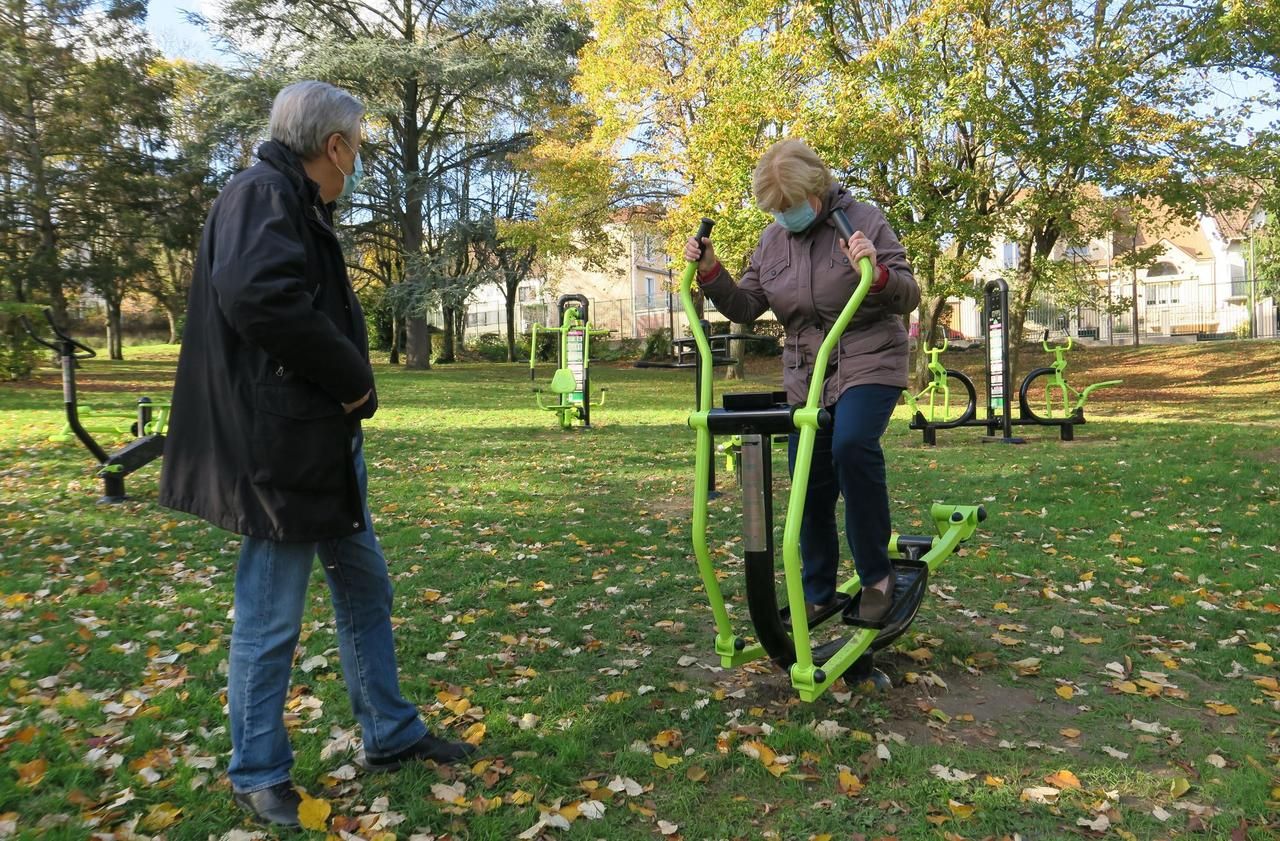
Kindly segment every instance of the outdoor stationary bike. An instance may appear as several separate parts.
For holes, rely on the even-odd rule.
[[[1071,337],[1064,346],[1049,346],[1047,330],[1041,346],[1056,356],[1052,366],[1033,369],[1023,379],[1019,388],[1019,414],[1014,418],[1009,397],[1013,380],[1010,368],[1008,286],[1004,279],[996,278],[983,286],[983,326],[985,350],[986,410],[984,418],[977,417],[976,393],[972,381],[962,373],[943,367],[936,357],[946,348],[929,348],[931,381],[918,395],[905,394],[911,412],[910,429],[922,431],[924,445],[936,445],[936,430],[968,426],[986,427],[985,442],[1020,444],[1026,440],[1013,435],[1013,427],[1027,425],[1058,426],[1061,441],[1074,441],[1074,427],[1085,423],[1084,407],[1090,393],[1099,388],[1119,384],[1121,379],[1088,385],[1082,392],[1072,388],[1065,382],[1066,352],[1074,345]],[[969,399],[964,409],[950,401],[951,391],[958,383]],[[926,395],[930,398],[928,417],[920,408],[919,404]],[[1055,407],[1055,391],[1062,405]],[[939,391],[942,395],[941,407],[936,402]],[[1043,404],[1044,412],[1037,410]]]
[[[143,396],[137,399],[136,419],[127,418],[117,424],[115,431],[135,435],[134,440],[112,454],[105,451],[82,422],[80,411],[89,409],[77,404],[75,371],[78,361],[96,356],[93,349],[71,338],[58,328],[49,309],[44,315],[57,341],[50,341],[40,337],[25,316],[20,319],[33,340],[57,353],[61,362],[67,428],[90,452],[99,464],[98,476],[103,480],[104,494],[98,502],[117,503],[127,500],[124,478],[162,455],[170,402]],[[60,433],[50,440],[67,440],[69,436]]]
[[[724,408],[711,409],[712,365],[701,366],[697,408],[689,417],[689,425],[697,431],[692,533],[694,553],[716,625],[715,651],[726,668],[766,656],[788,671],[793,686],[804,701],[813,701],[842,676],[855,681],[870,679],[885,687],[889,679],[873,667],[872,653],[887,646],[910,626],[926,591],[929,576],[987,516],[981,506],[933,505],[930,512],[938,536],[891,535],[889,550],[896,568],[892,608],[882,621],[872,623],[857,619],[861,585],[856,577],[839,586],[835,604],[810,620],[806,614],[799,539],[817,430],[831,426],[832,416],[820,406],[825,376],[814,373],[804,406],[788,406],[783,392],[724,394]],[[745,580],[749,612],[758,642],[751,644],[733,632],[709,549],[707,533],[710,466],[715,435],[740,437]],[[772,522],[772,439],[799,431],[799,439],[783,537],[783,552],[786,606],[779,610]],[[861,261],[861,279],[817,353],[813,371],[826,372],[834,348],[870,289],[875,274],[870,259]],[[681,278],[680,295],[699,353],[708,361],[712,351],[698,318],[691,291],[697,263],[689,261]],[[836,615],[851,628],[849,636],[816,646],[811,643],[810,630]],[[844,213],[837,209],[831,214],[846,241],[854,232]],[[714,222],[704,219],[696,237],[699,243],[710,234]]]
[[[558,333],[557,352],[557,368],[547,389],[556,397],[557,403],[548,405],[543,402],[543,389],[534,387],[538,408],[557,413],[561,429],[570,429],[577,420],[586,428],[590,428],[590,410],[592,406],[603,406],[607,388],[602,388],[599,401],[592,403],[590,399],[590,337],[607,335],[612,331],[590,327],[588,316],[589,300],[579,293],[560,296],[557,305],[560,322],[560,327],[541,327],[542,331]],[[537,334],[540,326],[534,323],[531,334],[530,379],[536,378]]]
[[[947,350],[949,344],[944,334],[941,346],[930,348],[922,343],[923,350],[929,357],[928,370],[931,376],[930,381],[922,391],[914,395],[909,390],[903,393],[911,414],[913,427],[924,428],[925,444],[936,444],[936,429],[967,425],[974,419],[977,406],[976,389],[971,379],[962,372],[945,368],[939,360],[939,355]],[[928,397],[928,413],[927,418],[919,404]],[[953,401],[953,391],[957,392]]]
[[[1051,366],[1036,368],[1029,372],[1022,382],[1019,391],[1020,414],[1022,418],[1029,418],[1042,423],[1057,423],[1063,419],[1078,417],[1083,424],[1083,410],[1089,395],[1096,389],[1121,384],[1122,380],[1103,381],[1086,386],[1082,391],[1073,388],[1066,382],[1065,373],[1067,366],[1066,354],[1073,346],[1073,339],[1068,333],[1066,345],[1049,345],[1049,333],[1047,329],[1043,335],[1042,346],[1046,352],[1053,352],[1055,359]],[[1044,407],[1043,414],[1039,410],[1040,405]]]

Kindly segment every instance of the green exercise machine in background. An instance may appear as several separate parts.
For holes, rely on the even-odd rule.
[[[824,378],[813,376],[804,406],[788,406],[784,392],[723,394],[723,408],[712,408],[711,348],[699,321],[691,291],[697,263],[689,261],[681,278],[680,297],[700,354],[707,363],[701,366],[698,401],[687,422],[696,431],[692,539],[698,570],[713,613],[716,632],[714,650],[726,668],[766,656],[789,673],[792,686],[804,701],[814,701],[839,678],[854,683],[870,680],[883,687],[889,679],[874,667],[873,653],[891,643],[910,626],[925,595],[930,577],[986,517],[984,508],[973,505],[932,505],[930,514],[937,536],[891,535],[889,549],[895,568],[893,603],[886,618],[872,623],[857,618],[861,585],[856,576],[840,586],[834,607],[808,619],[803,589],[799,536],[817,431],[833,423],[830,414],[820,405]],[[709,469],[716,435],[740,437],[741,514],[746,597],[756,642],[734,633],[709,548],[708,529]],[[772,512],[773,438],[797,432],[798,446],[783,534],[784,590],[781,610],[777,590]],[[813,371],[826,371],[833,350],[868,292],[875,274],[870,260],[861,261],[861,279],[817,353]],[[835,639],[814,646],[811,635],[816,626],[837,616],[849,628]],[[838,209],[831,215],[846,240],[854,234],[844,213]],[[704,218],[697,239],[709,236],[713,222]]]
[[[611,331],[592,327],[589,322],[589,300],[579,293],[560,296],[557,305],[560,327],[550,327],[534,325],[531,332],[530,379],[535,381],[538,349],[537,335],[539,331],[557,333],[557,368],[547,389],[556,399],[556,403],[544,404],[542,388],[534,387],[538,408],[557,413],[561,429],[571,429],[576,421],[586,428],[591,428],[590,407],[603,405],[607,389],[601,388],[598,402],[592,403],[590,397],[590,344],[592,337],[608,335]]]

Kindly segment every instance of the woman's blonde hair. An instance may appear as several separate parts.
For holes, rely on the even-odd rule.
[[[829,168],[804,141],[797,139],[784,139],[773,144],[760,158],[753,175],[753,193],[759,207],[767,212],[785,211],[804,201],[809,194],[824,197],[833,180]]]

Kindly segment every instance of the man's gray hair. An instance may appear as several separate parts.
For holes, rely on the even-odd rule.
[[[326,140],[334,133],[341,133],[354,149],[359,139],[364,107],[355,97],[337,87],[320,81],[308,80],[286,86],[276,96],[270,113],[269,128],[271,139],[285,146],[305,160],[324,153]]]

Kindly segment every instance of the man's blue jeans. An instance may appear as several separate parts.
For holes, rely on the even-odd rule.
[[[392,755],[414,744],[427,732],[416,708],[401,696],[391,624],[392,588],[382,550],[373,532],[367,501],[367,472],[362,450],[362,436],[357,434],[352,446],[367,529],[344,539],[316,542],[285,543],[245,537],[236,572],[234,614],[228,685],[232,751],[229,775],[235,792],[248,793],[289,780],[293,759],[283,718],[294,653],[299,638],[313,559],[319,555],[326,575],[335,614],[341,664],[353,712],[361,727],[366,755],[376,757]]]
[[[830,410],[834,416],[832,430],[819,430],[815,443],[800,537],[805,598],[811,604],[828,604],[835,599],[840,551],[835,512],[837,498],[845,496],[845,528],[857,573],[864,587],[880,583],[893,569],[887,552],[891,531],[885,460],[880,441],[903,389],[880,385],[861,385],[847,388]],[[794,473],[798,434],[790,435],[789,466]]]

